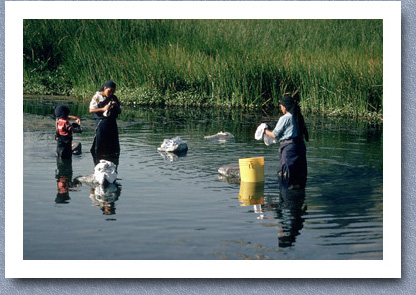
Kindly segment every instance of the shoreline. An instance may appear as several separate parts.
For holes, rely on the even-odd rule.
[[[152,103],[150,102],[146,103],[138,99],[126,98],[125,99],[119,98],[124,107],[133,107],[133,108],[142,106],[149,107],[176,107],[201,109],[212,108],[220,109],[227,108],[234,108],[243,111],[254,111],[273,112],[276,107],[270,105],[265,107],[258,105],[244,106],[221,104],[212,104],[208,103],[204,105],[202,104],[194,104],[190,103],[186,104],[171,104],[164,101],[157,103]],[[353,112],[348,112],[345,107],[343,108],[328,109],[327,111],[318,110],[302,109],[302,112],[306,115],[310,114],[333,118],[337,117],[341,118],[361,120],[376,124],[383,124],[383,115],[375,112],[362,115],[359,115]],[[41,98],[68,101],[74,100],[78,102],[88,101],[89,103],[90,98],[88,98],[77,96],[73,96],[41,94],[23,94],[23,99],[39,99]]]

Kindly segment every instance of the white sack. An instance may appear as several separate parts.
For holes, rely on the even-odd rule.
[[[100,185],[102,185],[103,184],[105,179],[110,183],[114,183],[115,182],[117,178],[116,165],[110,161],[104,160],[100,160],[100,163],[99,163],[95,166],[94,173],[95,178]]]

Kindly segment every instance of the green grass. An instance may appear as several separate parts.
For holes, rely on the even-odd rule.
[[[302,108],[307,111],[358,116],[382,116],[383,63],[382,20],[24,20],[24,93],[29,94],[56,94],[90,98],[105,80],[113,80],[118,84],[117,94],[124,104],[238,107],[276,107],[281,96],[286,92],[299,91]]]

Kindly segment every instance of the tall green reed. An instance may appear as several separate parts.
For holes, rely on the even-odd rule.
[[[119,86],[117,91],[124,103],[225,106],[249,107],[253,106],[276,107],[281,96],[286,92],[299,91],[302,108],[311,111],[364,115],[370,113],[382,114],[382,20],[24,20],[24,79],[25,91],[32,92],[49,90],[89,98],[105,80],[114,80]],[[56,81],[65,81],[65,91],[56,86]],[[42,85],[39,91],[34,85]],[[53,78],[44,79],[48,75]]]

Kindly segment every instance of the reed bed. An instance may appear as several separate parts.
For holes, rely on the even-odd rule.
[[[236,107],[249,108],[254,107],[273,108],[277,107],[279,99],[285,92],[299,92],[303,109],[307,111],[356,116],[382,116],[383,75],[382,20],[24,20],[24,90],[26,94],[55,94],[89,98],[105,80],[114,80],[118,86],[117,93],[123,104]]]

